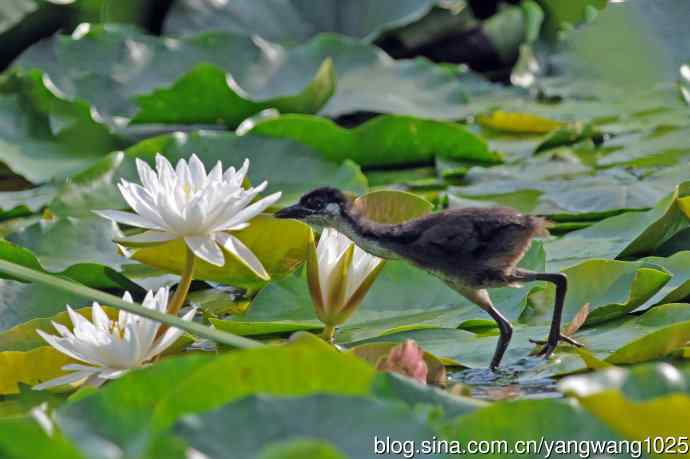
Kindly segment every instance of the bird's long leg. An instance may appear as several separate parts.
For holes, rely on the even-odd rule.
[[[488,292],[484,289],[475,290],[465,289],[457,289],[462,295],[479,306],[489,314],[496,322],[498,326],[500,334],[490,368],[494,369],[498,367],[508,346],[511,339],[513,330],[509,321],[494,307]]]
[[[540,273],[523,270],[516,270],[512,280],[517,281],[532,281],[541,280],[553,283],[556,289],[553,318],[551,323],[549,335],[545,344],[538,354],[548,358],[556,348],[559,342],[563,337],[560,331],[565,297],[567,290],[567,276],[562,273]]]

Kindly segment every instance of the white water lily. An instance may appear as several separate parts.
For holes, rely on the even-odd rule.
[[[222,248],[231,253],[261,278],[267,279],[269,276],[261,262],[249,248],[231,233],[248,227],[249,221],[278,200],[282,194],[278,192],[252,203],[267,185],[265,181],[256,187],[243,188],[243,183],[249,167],[249,160],[245,160],[243,166],[237,171],[233,166],[224,172],[220,160],[208,174],[203,164],[195,154],[188,161],[181,159],[174,168],[166,158],[157,154],[155,171],[144,161],[137,159],[136,164],[142,186],[122,179],[119,189],[134,213],[112,210],[97,211],[99,215],[117,222],[149,230],[121,241],[126,244],[156,244],[182,238],[195,256],[218,267],[226,264]]]
[[[53,387],[80,382],[97,386],[108,380],[118,378],[131,369],[143,367],[151,360],[163,352],[182,336],[183,331],[176,328],[169,328],[159,336],[161,323],[121,310],[116,321],[110,319],[99,304],[94,302],[92,306],[92,322],[67,305],[67,311],[73,326],[73,332],[60,323],[52,322],[60,336],[51,335],[40,330],[35,330],[47,343],[62,353],[84,363],[66,365],[61,368],[72,373],[35,385],[34,389],[41,390]],[[169,288],[160,288],[155,294],[149,290],[143,302],[144,307],[162,312],[166,311],[169,295]],[[188,321],[192,319],[196,311],[192,309],[181,318]],[[132,302],[131,296],[127,291],[122,298],[126,301]]]
[[[312,249],[308,261],[308,277],[311,296],[315,306],[317,315],[326,326],[323,337],[333,340],[334,327],[343,323],[351,316],[363,299],[382,268],[384,260],[369,254],[357,246],[347,237],[333,228],[327,228],[322,233],[316,249]]]

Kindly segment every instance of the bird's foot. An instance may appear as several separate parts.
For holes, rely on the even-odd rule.
[[[582,347],[584,345],[570,337],[560,333],[558,339],[554,340],[549,339],[548,341],[541,340],[529,339],[530,342],[542,346],[534,355],[541,356],[547,358],[553,353],[557,346],[558,342],[562,341],[572,345],[576,347]]]

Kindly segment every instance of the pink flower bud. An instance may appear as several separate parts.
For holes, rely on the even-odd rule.
[[[428,373],[428,367],[424,359],[424,350],[413,340],[406,340],[406,341],[392,348],[387,356],[381,359],[377,365],[378,370],[398,373],[416,380],[421,383],[426,384]]]

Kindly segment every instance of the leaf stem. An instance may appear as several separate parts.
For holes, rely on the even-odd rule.
[[[185,301],[191,285],[193,278],[196,257],[188,246],[186,249],[186,260],[185,267],[180,280],[174,294],[169,303],[167,311],[169,314],[177,316],[178,313]]]
[[[147,308],[135,303],[130,303],[116,296],[87,287],[69,280],[41,272],[4,260],[0,260],[0,272],[4,272],[13,278],[24,281],[40,283],[56,289],[78,295],[91,300],[147,318],[158,321],[169,326],[175,327],[188,332],[198,337],[208,339],[226,345],[241,348],[252,348],[262,346],[260,342],[205,326],[191,321],[186,321],[175,316]]]

